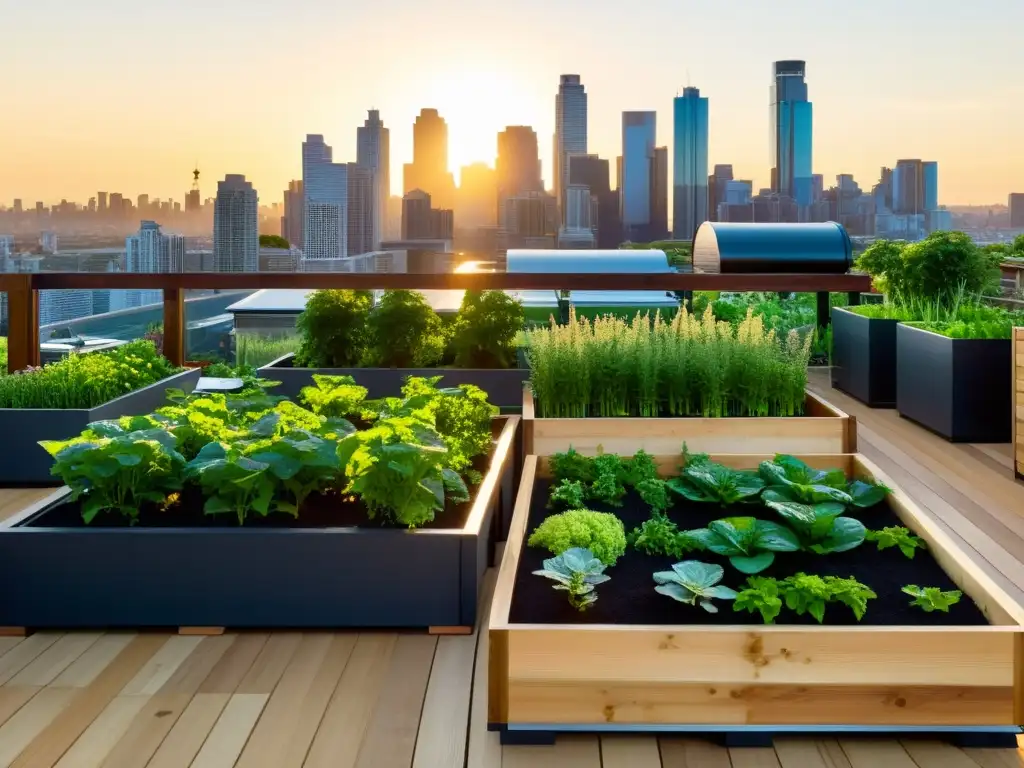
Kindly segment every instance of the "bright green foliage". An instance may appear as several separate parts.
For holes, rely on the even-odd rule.
[[[638,551],[651,555],[669,556],[679,558],[688,553],[700,549],[700,543],[684,532],[679,531],[677,525],[662,514],[656,512],[653,516],[631,532],[628,536],[628,544]]]
[[[840,502],[825,502],[811,505],[788,501],[769,490],[764,493],[764,500],[768,507],[774,510],[796,534],[802,548],[820,554],[848,551],[862,544],[866,536],[866,529],[862,523],[855,519],[841,516],[845,508]]]
[[[1000,273],[998,267],[1000,259],[998,255],[985,252],[973,240],[970,235],[962,232],[934,232],[923,240],[909,245],[902,251],[904,297],[947,303],[955,301],[958,293],[972,296],[993,291],[999,287]]]
[[[357,385],[354,379],[348,375],[334,376],[322,374],[314,374],[312,378],[315,385],[302,388],[299,399],[314,413],[323,417],[348,418],[361,415],[368,390],[364,387]]]
[[[956,310],[948,319],[929,321],[913,322],[908,324],[945,336],[957,339],[1012,339],[1013,328],[1024,324],[1024,312],[1011,312],[1004,308],[974,303],[968,303],[956,306]]]
[[[368,321],[369,342],[364,363],[374,366],[408,368],[424,367],[436,364],[444,354],[446,343],[441,320],[420,292],[409,290],[389,290],[384,292],[376,308],[370,313]]]
[[[368,338],[368,319],[372,304],[372,292],[341,289],[326,289],[314,292],[309,296],[305,309],[299,316],[296,323],[302,340],[294,361],[297,366],[320,367],[353,367],[359,364],[363,356]]]
[[[859,622],[866,613],[868,600],[876,598],[877,594],[868,587],[853,578],[824,577],[831,591],[831,601],[842,603],[851,609]]]
[[[795,534],[787,528],[776,523],[758,520],[752,517],[733,517],[711,522],[707,528],[688,531],[687,536],[700,544],[703,548],[716,554],[728,557],[733,567],[745,574],[753,574],[761,572],[773,563],[776,552],[796,552],[802,547]]]
[[[621,461],[623,476],[623,482],[628,485],[639,489],[640,484],[646,481],[658,479],[658,468],[653,456],[641,448],[633,457]]]
[[[613,514],[581,509],[577,509],[547,517],[532,534],[527,542],[529,546],[546,548],[553,554],[558,555],[572,548],[584,548],[589,550],[605,564],[611,566],[625,553],[626,539],[624,527],[621,520]]]
[[[875,287],[891,299],[900,300],[907,292],[903,253],[907,246],[907,242],[880,239],[871,244],[856,260],[855,268],[872,276]]]
[[[621,506],[621,499],[625,494],[625,489],[614,474],[599,474],[597,478],[588,490],[587,495],[591,499],[615,506]]]
[[[780,581],[780,590],[787,609],[794,611],[798,616],[808,613],[816,619],[819,623],[823,622],[826,605],[832,598],[832,590],[830,584],[820,576],[800,573]]]
[[[276,235],[259,235],[259,244],[261,248],[277,248],[286,249],[290,248],[290,243],[286,238]]]
[[[235,342],[235,359],[241,365],[251,366],[257,368],[268,364],[290,353],[294,353],[300,346],[299,337],[295,335],[267,337],[257,333],[236,333]]]
[[[92,438],[80,437],[65,441],[43,441],[39,444],[56,459],[51,473],[57,476],[72,490],[72,499],[83,499],[81,507],[83,519],[88,525],[100,511],[113,510],[126,516],[134,524],[138,519],[140,506],[146,502],[161,503],[171,494],[181,489],[185,459],[177,450],[175,438],[160,427],[128,432],[115,422],[98,422],[89,426]]]
[[[593,459],[577,452],[574,448],[570,447],[566,452],[553,454],[548,461],[552,475],[557,480],[573,480],[588,484],[595,480],[595,471],[593,465]]]
[[[671,571],[653,573],[653,577],[656,584],[655,591],[683,603],[695,606],[699,604],[708,613],[718,613],[718,607],[712,603],[713,599],[731,600],[737,596],[735,591],[719,584],[724,575],[724,570],[721,566],[691,560],[673,564]]]
[[[455,351],[455,361],[458,366],[466,368],[510,368],[515,366],[516,360],[515,337],[525,324],[522,303],[502,291],[466,291],[453,329],[454,333],[452,344]]]
[[[848,481],[843,470],[819,470],[812,468],[801,460],[789,455],[777,454],[772,461],[761,462],[759,473],[767,487],[764,498],[779,501],[790,501],[806,504],[815,504],[827,502],[838,502],[845,505],[866,508],[881,502],[892,491],[883,484],[858,480]]]
[[[579,509],[584,508],[586,499],[585,493],[582,484],[578,481],[563,480],[553,488],[547,507],[551,508],[560,507],[566,507],[572,509]]]
[[[647,479],[639,482],[635,487],[642,500],[657,513],[664,513],[671,505],[667,490],[667,483],[659,479]]]
[[[916,585],[907,585],[900,590],[914,598],[910,604],[919,608],[928,613],[939,611],[948,613],[951,606],[959,602],[962,596],[961,592],[957,590],[944,591],[937,587],[920,587]]]
[[[256,512],[265,517],[270,511],[276,483],[268,471],[270,465],[245,457],[237,446],[230,446],[217,442],[206,444],[196,457],[187,466],[187,478],[199,482],[207,498],[204,505],[204,512],[210,515],[235,514],[239,525],[243,525],[246,517],[251,512]]]
[[[773,624],[781,611],[783,603],[779,593],[779,582],[773,578],[752,576],[747,579],[747,585],[745,589],[739,591],[733,605],[734,612],[744,610],[750,613],[756,612],[760,614],[764,624]]]
[[[40,368],[0,377],[0,408],[91,408],[155,383],[180,371],[160,354],[152,341],[141,340],[128,343],[109,351],[84,354],[74,354]]]
[[[283,436],[255,442],[244,449],[249,459],[269,465],[268,473],[279,483],[287,498],[280,491],[274,494],[274,509],[298,517],[302,505],[310,494],[323,491],[335,485],[341,478],[336,442],[318,436],[306,431],[294,430]]]
[[[583,612],[596,602],[598,597],[595,587],[610,580],[604,573],[606,565],[590,551],[584,548],[570,548],[554,558],[544,560],[542,569],[532,573],[555,581],[554,590],[567,592],[570,605]]]
[[[709,461],[691,462],[683,468],[681,477],[670,479],[667,484],[670,489],[691,501],[730,505],[741,501],[752,500],[758,496],[764,487],[764,482],[756,474],[737,470]]]
[[[486,393],[477,386],[466,384],[453,388],[438,389],[436,385],[441,377],[422,378],[410,376],[401,390],[407,401],[420,397],[428,398],[426,409],[432,414],[437,431],[441,434],[448,449],[446,466],[458,472],[468,468],[475,457],[488,454],[492,446],[491,418],[499,414],[499,408],[488,403]]]
[[[926,545],[922,539],[911,534],[907,528],[899,526],[889,526],[879,530],[866,532],[866,540],[876,542],[879,551],[896,546],[908,558],[912,559],[917,549],[925,549]]]

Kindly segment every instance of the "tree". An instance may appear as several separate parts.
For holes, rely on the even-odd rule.
[[[261,248],[281,248],[286,249],[290,248],[290,242],[283,237],[275,235],[259,235],[259,244]]]
[[[903,253],[907,245],[906,241],[881,239],[875,241],[860,254],[855,263],[856,268],[870,275],[873,279],[874,286],[892,300],[901,300],[905,287],[905,278]]]

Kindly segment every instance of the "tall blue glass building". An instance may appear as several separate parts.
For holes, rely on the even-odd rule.
[[[813,201],[812,157],[813,137],[813,109],[808,97],[804,61],[789,60],[773,62],[773,81],[770,91],[770,135],[772,178],[772,189],[779,194],[793,198],[799,206],[810,206]]]
[[[926,161],[922,163],[923,191],[923,204],[925,212],[930,212],[938,210],[937,194],[938,190],[938,169],[937,162],[933,161]]]
[[[692,239],[698,227],[708,219],[708,168],[709,112],[708,98],[700,96],[699,88],[686,87],[682,94],[674,99],[673,156],[673,236],[677,239]]]
[[[619,204],[624,239],[636,242],[648,241],[652,218],[653,164],[656,139],[656,111],[627,111],[622,113],[622,160],[619,184],[620,195]]]

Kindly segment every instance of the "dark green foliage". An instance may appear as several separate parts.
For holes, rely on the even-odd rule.
[[[843,471],[838,469],[826,470],[813,469],[801,460],[789,455],[777,454],[772,461],[761,462],[759,473],[766,485],[765,500],[790,501],[811,505],[826,502],[838,502],[845,505],[866,508],[881,502],[892,491],[883,484],[858,480],[848,481]]]
[[[571,446],[566,452],[553,454],[548,461],[552,475],[557,480],[573,480],[588,484],[594,481],[595,476],[592,458],[580,454]]]
[[[998,266],[1001,257],[983,251],[970,236],[962,232],[934,232],[922,241],[908,245],[902,252],[904,293],[905,298],[932,301],[941,304],[951,304],[962,294],[972,296],[998,289],[1000,277]]]
[[[528,541],[529,546],[546,548],[553,554],[558,555],[572,548],[584,548],[589,550],[605,564],[611,566],[624,554],[626,547],[625,531],[621,520],[613,514],[582,509],[578,509],[547,517],[531,535]]]
[[[572,509],[577,509],[585,507],[586,497],[585,492],[582,484],[578,481],[563,480],[556,486],[552,490],[548,505],[549,508],[562,507]]]
[[[736,470],[708,461],[692,461],[683,468],[681,477],[670,479],[667,484],[671,490],[692,501],[731,505],[744,500],[755,500],[764,487],[764,482],[754,473]]]
[[[355,367],[361,362],[368,339],[368,321],[373,299],[371,292],[342,289],[326,289],[314,292],[308,298],[305,310],[298,317],[297,326],[301,339],[300,346],[295,358],[295,365],[310,367]]]
[[[261,248],[279,248],[286,249],[290,248],[290,244],[288,240],[281,236],[275,235],[259,235],[259,244]]]
[[[663,513],[670,507],[671,502],[668,496],[667,485],[665,481],[658,479],[646,479],[639,482],[635,487],[642,500],[657,513]]]
[[[610,577],[604,574],[605,564],[586,548],[571,548],[557,556],[543,561],[543,568],[532,573],[555,581],[554,590],[567,592],[570,605],[583,612],[597,601],[596,585],[609,581]]]
[[[914,598],[910,604],[917,607],[928,613],[936,611],[948,613],[950,607],[958,602],[962,596],[961,592],[957,590],[944,591],[937,587],[920,587],[916,585],[906,585],[901,591]]]
[[[802,548],[820,554],[848,551],[862,544],[866,535],[866,530],[863,524],[854,518],[843,517],[844,506],[837,502],[824,502],[811,505],[785,500],[774,495],[773,491],[769,490],[764,493],[765,503],[779,515],[783,520],[796,534]]]
[[[641,448],[634,456],[621,462],[623,466],[623,482],[628,485],[637,488],[645,481],[658,480],[658,469],[653,457]]]
[[[802,547],[795,534],[784,526],[772,522],[759,520],[752,517],[733,517],[711,522],[708,528],[688,531],[687,536],[700,544],[702,548],[719,555],[729,557],[733,567],[745,574],[753,574],[761,572],[773,563],[776,552],[796,552]]]
[[[889,526],[876,531],[867,531],[866,540],[876,542],[878,549],[882,550],[892,547],[899,547],[900,551],[908,558],[912,559],[917,549],[925,549],[926,545],[922,539],[911,534],[907,527]]]
[[[628,543],[635,549],[646,554],[668,556],[678,558],[690,552],[700,549],[700,543],[692,538],[685,532],[680,531],[675,523],[662,514],[656,512],[653,516],[631,532],[628,537]]]
[[[269,465],[244,456],[238,446],[227,446],[221,442],[208,443],[189,464],[187,470],[187,478],[198,482],[207,496],[204,506],[205,513],[210,515],[231,514],[236,515],[239,525],[243,525],[247,514],[256,512],[265,517],[271,510],[275,484],[269,472]]]
[[[370,313],[368,321],[369,343],[364,363],[374,366],[407,368],[426,367],[436,364],[444,353],[446,342],[441,321],[420,292],[408,290],[386,290],[375,309]]]
[[[452,344],[455,351],[455,363],[462,368],[515,368],[516,352],[514,341],[517,333],[523,328],[524,318],[522,303],[502,291],[466,291],[453,329],[454,333]]]

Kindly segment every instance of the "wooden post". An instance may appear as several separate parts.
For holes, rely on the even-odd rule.
[[[185,317],[184,296],[181,288],[163,288],[163,353],[171,363],[177,366],[182,366],[185,361]]]
[[[32,276],[28,274],[10,276],[7,281],[8,305],[8,373],[40,365],[38,292],[32,288]]]

